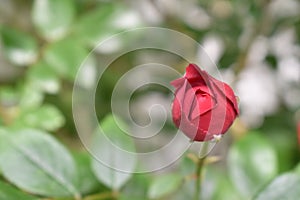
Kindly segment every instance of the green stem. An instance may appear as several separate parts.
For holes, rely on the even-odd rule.
[[[196,174],[195,189],[194,200],[200,200],[201,196],[200,198],[201,193],[202,173],[205,160],[207,158],[208,142],[204,142],[203,144],[197,161]]]

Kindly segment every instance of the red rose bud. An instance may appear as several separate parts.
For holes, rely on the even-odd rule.
[[[190,64],[186,69],[186,73],[183,77],[170,82],[175,88],[175,97],[173,102],[172,111],[173,121],[178,128],[190,138],[194,141],[204,141],[211,140],[227,131],[239,113],[236,96],[230,86],[210,76],[206,71],[202,70],[195,64]]]

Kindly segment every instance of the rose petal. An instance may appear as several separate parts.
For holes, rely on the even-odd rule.
[[[176,89],[182,86],[185,80],[185,78],[179,78],[175,80],[170,83],[170,84],[176,88]]]
[[[239,114],[238,104],[236,98],[236,97],[233,91],[229,85],[216,79],[212,77],[211,76],[211,81],[219,90],[222,94],[226,96],[226,97],[232,105],[237,115]]]
[[[186,72],[185,77],[188,79],[197,79],[201,78],[203,81],[203,77],[201,75],[201,69],[195,64],[189,64],[186,68]]]
[[[191,120],[195,120],[195,119],[200,117],[200,115],[202,115],[209,111],[210,111],[215,108],[217,104],[216,102],[212,100],[211,96],[207,94],[205,95],[198,95],[200,94],[196,95],[195,101],[193,103],[193,108],[196,108],[194,109],[193,109],[190,118],[191,116]]]
[[[215,95],[211,89],[211,84],[209,78],[209,76],[206,71],[202,70],[195,64],[189,64],[187,68],[186,67],[186,72],[185,77],[189,82],[192,86],[194,90],[198,91],[199,90],[203,92],[207,93],[213,97],[215,96]]]

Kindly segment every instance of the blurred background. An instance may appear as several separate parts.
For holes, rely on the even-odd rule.
[[[163,171],[144,175],[131,175],[121,180],[117,186],[108,181],[104,171],[95,170],[90,168],[90,156],[84,149],[77,135],[72,114],[72,92],[77,70],[90,51],[94,49],[81,85],[84,88],[96,80],[95,70],[102,67],[101,62],[111,55],[116,55],[127,41],[116,41],[109,45],[97,47],[99,43],[112,35],[132,28],[149,27],[162,27],[178,31],[192,38],[203,47],[195,50],[194,60],[201,65],[210,68],[212,60],[217,66],[223,80],[232,86],[239,100],[241,114],[227,134],[210,154],[218,157],[215,163],[208,165],[203,184],[203,199],[242,200],[254,196],[258,199],[277,199],[267,192],[284,184],[282,176],[296,185],[293,190],[287,184],[285,192],[292,190],[290,198],[296,200],[300,194],[295,187],[300,185],[300,178],[293,173],[300,173],[299,161],[300,129],[297,136],[297,124],[300,128],[300,2],[296,0],[257,0],[249,1],[227,0],[142,0],[136,1],[129,0],[0,0],[0,129],[4,132],[18,132],[30,128],[44,132],[66,148],[87,175],[84,183],[74,183],[77,192],[69,194],[41,191],[16,177],[11,177],[2,165],[0,191],[8,191],[1,182],[10,182],[15,191],[21,188],[23,195],[38,197],[62,197],[88,200],[91,195],[96,195],[95,199],[192,199],[194,179],[187,179],[193,172],[193,163],[189,155],[194,152],[193,148],[176,163]],[[106,69],[100,81],[97,89],[95,105],[98,119],[112,125],[107,118],[111,112],[111,98],[115,85],[122,76],[137,65],[152,62],[164,64],[172,67],[183,74],[188,62],[174,53],[144,48],[121,56]],[[166,121],[163,112],[154,110],[152,114],[158,123],[165,120],[163,128],[156,137],[148,141],[134,141],[137,152],[150,151],[165,145],[176,132],[169,112],[173,95],[166,87],[150,84],[140,88],[133,93],[130,104],[131,118],[138,124],[145,127],[150,121],[148,108],[155,104],[161,104],[168,112]],[[170,74],[158,74],[163,78],[170,79]],[[117,191],[118,197],[109,193],[110,190]],[[150,76],[146,70],[141,78]],[[182,41],[174,41],[175,46]]]

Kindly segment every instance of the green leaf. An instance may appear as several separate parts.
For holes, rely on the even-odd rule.
[[[18,30],[13,29],[8,27],[1,27],[1,37],[5,53],[8,60],[14,64],[23,66],[25,65],[29,65],[36,61],[37,57],[37,52],[38,50],[37,43],[34,38],[29,35]]]
[[[64,125],[65,121],[65,119],[63,115],[55,106],[45,104],[40,107],[36,109],[27,111],[26,112],[21,114],[21,115],[17,120],[16,124],[17,123],[19,127],[27,127],[36,128],[49,131],[54,131],[60,128]]]
[[[284,172],[288,171],[294,166],[294,162],[295,156],[299,155],[298,154],[297,149],[297,141],[295,140],[294,133],[290,131],[286,131],[291,129],[288,128],[283,126],[282,127],[287,130],[280,130],[280,128],[277,128],[277,130],[269,130],[270,132],[268,136],[268,137],[272,143],[272,145],[275,149],[277,153],[278,164],[279,172]]]
[[[136,28],[140,23],[140,19],[137,14],[133,11],[129,9],[123,4],[106,3],[101,5],[80,17],[74,28],[75,35],[79,38],[86,44],[93,46],[97,45],[101,41],[110,37],[113,35],[125,30],[132,28]]]
[[[81,194],[88,194],[95,191],[100,188],[102,187],[93,173],[91,169],[91,157],[86,153],[77,153],[73,155],[77,166],[78,175],[80,182],[79,182],[77,187]]]
[[[226,200],[240,200],[244,199],[237,193],[236,189],[229,179],[225,174],[226,173],[218,173],[219,178],[219,182],[214,192],[212,200],[221,200],[219,199]]]
[[[44,97],[43,93],[39,90],[38,91],[34,85],[27,82],[24,83],[26,84],[20,86],[20,88],[17,88],[20,90],[21,96],[19,101],[19,105],[22,110],[30,110],[34,108],[38,108],[42,103],[44,99]]]
[[[20,93],[18,91],[11,87],[1,87],[0,90],[0,100],[2,105],[7,105],[11,106],[17,104],[19,101],[20,97]]]
[[[260,135],[262,134],[254,133],[248,133],[246,136],[234,144],[231,148],[229,153],[228,160],[229,171],[230,177],[235,186],[242,195],[247,198],[252,196],[259,189],[269,181],[277,174],[278,170],[277,160],[275,151],[265,138]]]
[[[135,199],[139,200],[142,199],[147,199],[147,191],[149,187],[151,179],[151,175],[149,174],[134,174],[129,182],[128,181],[122,190],[122,200],[129,199]]]
[[[10,185],[7,184],[1,181],[0,182],[0,199],[3,200],[37,200],[37,198],[35,198],[18,190]]]
[[[295,169],[295,172],[299,174],[300,176],[300,162]]]
[[[73,0],[35,0],[33,4],[32,13],[32,17],[33,23],[36,27],[40,34],[46,39],[50,41],[56,40],[61,38],[66,35],[69,30],[69,28],[73,21],[75,16],[75,8]]]
[[[187,181],[184,181],[182,186],[178,189],[177,193],[173,194],[171,198],[175,200],[190,199],[192,199],[194,195],[195,180],[193,179],[188,179],[192,177],[193,177],[196,169],[196,165],[194,161],[192,160],[186,155],[190,154],[187,152],[180,161],[179,170],[181,176],[183,177],[187,177]],[[205,177],[205,180],[203,179],[203,184],[204,184],[208,185],[205,183],[204,182],[206,179],[207,175],[204,168]]]
[[[130,137],[123,131],[126,126],[118,119],[118,124],[115,122],[113,116],[109,115],[101,123],[101,131],[96,132],[95,136],[93,140],[92,151],[93,155],[98,159],[94,159],[92,163],[92,168],[97,177],[102,183],[111,188],[115,189],[119,189],[131,178],[132,174],[126,172],[133,172],[136,166],[136,157],[128,156],[121,151],[120,149],[131,152],[135,152],[135,147],[132,138]],[[120,168],[120,166],[127,171],[125,172],[121,172],[116,170],[116,168]],[[121,124],[122,129],[117,125]]]
[[[20,110],[24,111],[27,110],[31,110],[35,108],[37,108],[42,104],[44,97],[43,93],[35,87],[32,83],[28,82],[23,83],[19,85],[16,87],[4,87],[0,88],[0,100],[3,105],[12,106],[19,106]]]
[[[0,167],[5,178],[20,188],[31,193],[41,195],[53,197],[79,196],[79,193],[76,188],[77,179],[76,168],[73,160],[68,151],[51,136],[43,132],[28,129],[26,130],[22,130],[16,133],[4,134],[5,133],[0,134]]]
[[[163,175],[158,177],[154,180],[150,186],[148,193],[148,197],[151,199],[156,199],[161,198],[168,195],[173,193],[174,192],[179,188],[183,180],[183,177],[177,174],[169,174],[167,175]]]
[[[188,153],[186,153],[181,160],[179,167],[180,167],[180,172],[182,175],[183,176],[190,176],[194,173],[196,169],[196,165],[194,161],[186,155],[190,154]]]
[[[244,200],[239,195],[235,188],[227,176],[222,169],[217,167],[213,165],[208,165],[203,168],[202,179],[201,190],[203,191],[201,194],[201,199],[206,200]],[[195,164],[190,158],[186,157],[181,161],[180,168],[181,166],[181,172],[183,173],[184,177],[188,177],[182,186],[171,198],[175,200],[190,199],[194,199],[193,198],[195,191],[195,181],[194,177],[195,169]]]
[[[274,180],[265,188],[260,192],[258,193],[254,199],[255,200],[298,200],[300,196],[300,189],[299,191],[300,185],[300,175],[295,173],[287,173],[278,177]]]
[[[275,115],[272,115],[265,118],[264,123],[261,129],[264,134],[268,137],[273,146],[276,150],[278,159],[279,173],[286,172],[293,168],[295,163],[295,159],[299,154],[298,149],[297,136],[294,132],[294,117],[293,113],[287,110],[283,109]],[[273,125],[276,124],[276,126]]]
[[[55,94],[59,91],[60,87],[60,81],[58,76],[53,69],[44,62],[40,62],[30,67],[32,68],[30,68],[27,73],[27,74],[30,81],[37,89],[51,94]]]
[[[111,22],[110,19],[115,11],[115,7],[111,4],[106,4],[87,13],[80,18],[74,29],[75,33],[79,37],[85,42],[90,45],[93,45],[97,43],[101,38],[110,36],[110,31],[112,31],[109,27]]]
[[[42,103],[44,97],[40,90],[37,90],[35,86],[29,82],[22,83],[16,87],[4,87],[0,88],[0,100],[3,105],[14,106],[19,106],[22,110],[26,110],[35,108],[39,107]]]
[[[87,56],[88,55],[88,51],[81,46],[76,40],[68,39],[69,40],[64,40],[51,44],[45,51],[45,60],[48,65],[57,73],[62,77],[70,80],[73,81],[80,66]]]

